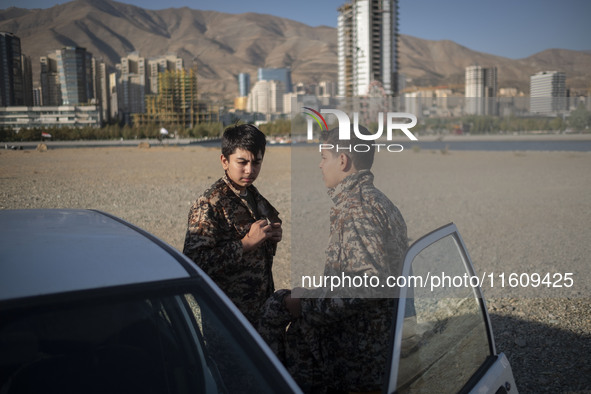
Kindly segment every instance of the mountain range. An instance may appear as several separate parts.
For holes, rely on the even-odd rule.
[[[172,53],[183,58],[186,68],[197,66],[200,97],[214,100],[231,99],[238,94],[237,75],[242,72],[250,73],[253,84],[259,67],[291,67],[293,82],[313,83],[323,80],[337,80],[337,29],[325,26],[313,27],[291,20],[270,15],[251,13],[235,14],[180,8],[150,10],[110,0],[74,0],[48,9],[25,9],[13,7],[0,10],[0,30],[15,33],[21,40],[22,52],[32,59],[34,80],[38,83],[39,57],[65,46],[83,46],[97,58],[112,66],[120,62],[120,58],[134,51],[147,58]],[[434,41],[400,34],[399,41],[399,69],[407,77],[407,86],[427,86],[464,84],[465,67],[475,64],[487,67],[497,66],[498,87],[516,87],[527,95],[529,90],[529,77],[539,71],[564,71],[567,77],[567,86],[576,92],[588,95],[591,88],[591,52],[560,49],[549,49],[522,59],[511,59],[475,51],[448,40]]]

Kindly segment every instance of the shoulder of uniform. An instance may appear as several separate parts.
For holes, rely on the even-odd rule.
[[[224,179],[222,177],[215,182],[207,189],[204,191],[201,197],[208,198],[210,198],[223,192],[227,187],[226,183],[222,180]]]
[[[236,198],[236,195],[222,178],[216,182],[208,189],[204,192],[200,198],[201,203],[208,203],[212,205],[225,204],[234,198]]]

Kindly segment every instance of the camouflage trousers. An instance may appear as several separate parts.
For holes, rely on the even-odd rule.
[[[280,290],[267,300],[261,313],[262,317],[259,326],[260,333],[304,392],[310,393],[371,392],[381,389],[384,382],[390,346],[393,299],[377,299],[361,300],[351,306],[359,309],[356,313],[332,324],[319,324],[315,326],[306,319],[292,319],[288,311],[284,307],[283,300],[286,295],[290,294],[289,290]]]
[[[278,290],[268,299],[263,308],[261,320],[258,325],[258,331],[300,387],[306,393],[325,393],[327,389],[327,375],[324,364],[319,343],[319,333],[302,319],[293,320],[283,305],[283,298],[291,292],[288,290]]]

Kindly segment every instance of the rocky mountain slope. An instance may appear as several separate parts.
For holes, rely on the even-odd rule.
[[[0,11],[0,31],[8,31],[20,36],[22,51],[32,59],[34,79],[38,79],[39,57],[64,46],[74,45],[83,47],[112,66],[120,62],[120,57],[135,51],[145,57],[153,57],[173,52],[184,59],[186,67],[198,66],[200,96],[214,99],[233,98],[238,92],[236,77],[241,72],[249,72],[254,84],[257,67],[291,67],[293,81],[308,83],[327,79],[337,81],[337,33],[335,27],[313,27],[284,18],[255,13],[231,14],[182,8],[153,11],[110,0],[75,0],[49,9],[21,9],[12,7]],[[557,70],[566,72],[569,87],[586,91],[591,88],[591,52],[550,49],[526,58],[515,60],[475,51],[449,41],[435,41],[400,35],[400,68],[409,80],[407,86],[420,86],[464,83],[464,67],[473,64],[498,67],[499,87],[517,87],[527,93],[530,75],[543,70]]]

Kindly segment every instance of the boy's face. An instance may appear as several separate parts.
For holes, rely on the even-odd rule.
[[[327,188],[333,188],[337,186],[344,178],[346,174],[343,171],[343,159],[342,154],[335,154],[331,151],[322,151],[321,156],[321,160],[319,164],[322,174],[323,180]]]
[[[231,181],[235,184],[240,191],[243,191],[256,180],[262,166],[263,156],[260,152],[256,155],[249,151],[238,148],[227,158],[223,155],[221,155],[221,161],[223,167]]]

